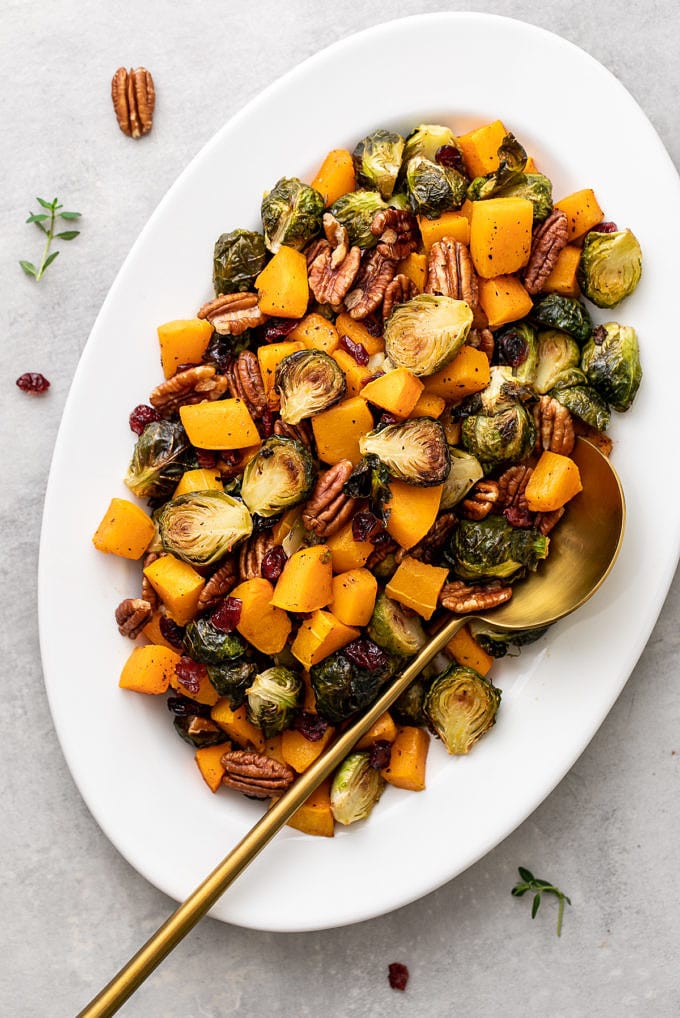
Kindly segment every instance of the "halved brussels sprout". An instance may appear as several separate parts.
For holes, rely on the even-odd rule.
[[[405,420],[370,432],[360,437],[359,448],[362,455],[375,455],[386,465],[392,477],[417,486],[433,486],[444,482],[450,467],[450,454],[444,431],[437,420],[425,416]]]
[[[552,191],[552,184],[549,178],[541,174],[527,174],[521,173],[514,182],[502,187],[495,193],[494,197],[512,197],[523,198],[532,202],[533,207],[533,223],[541,222],[549,215],[553,208]]]
[[[431,730],[441,739],[448,753],[454,755],[467,754],[475,743],[495,724],[496,716],[501,700],[501,692],[473,669],[453,664],[447,671],[434,680],[425,697],[424,712]]]
[[[472,324],[473,315],[468,303],[450,297],[423,293],[397,305],[388,318],[384,328],[385,351],[390,360],[398,367],[404,367],[417,376],[428,376],[434,374],[452,360],[464,344]]]
[[[391,197],[401,164],[404,145],[404,138],[396,132],[379,129],[358,142],[352,154],[354,163],[357,182],[360,186],[378,190],[384,200]]]
[[[381,687],[394,675],[395,665],[391,657],[370,640],[358,639],[341,651],[333,653],[311,668],[310,677],[316,700],[318,714],[332,724],[337,724],[371,704],[377,697]],[[369,653],[358,656],[353,649],[355,644],[368,645]],[[364,665],[357,663],[357,659],[365,661]]]
[[[180,423],[163,419],[147,424],[135,445],[125,480],[127,486],[136,496],[159,499],[168,498],[174,490],[185,469],[191,450],[187,435]]]
[[[314,349],[297,351],[284,358],[277,367],[275,377],[275,387],[279,393],[281,401],[280,411],[281,419],[290,424],[296,424],[332,406],[343,398],[347,388],[345,375],[335,360],[325,352]]]
[[[358,190],[341,196],[331,205],[328,211],[347,229],[349,244],[366,250],[374,247],[378,242],[379,237],[371,232],[371,226],[376,213],[392,207],[401,207],[404,211],[410,208],[407,197],[400,195],[388,202],[384,201],[377,190]]]
[[[267,256],[263,234],[241,228],[221,235],[215,243],[213,259],[213,284],[216,295],[249,291],[253,289],[256,276],[263,270]]]
[[[557,384],[558,377],[564,372],[579,365],[581,353],[578,343],[567,333],[558,329],[549,329],[539,333],[537,340],[537,362],[533,382],[533,387],[538,394],[544,395]]]
[[[479,580],[502,579],[508,581],[515,579],[527,569],[534,571],[539,561],[547,557],[550,540],[535,528],[519,528],[511,526],[502,516],[489,516],[481,520],[461,520],[452,535],[445,554],[445,559],[450,563],[455,574],[462,580]]]
[[[449,472],[444,482],[440,506],[440,510],[450,509],[461,501],[476,482],[484,476],[483,468],[475,456],[455,447],[449,446],[451,461]]]
[[[216,563],[237,544],[252,534],[253,522],[247,507],[241,500],[217,490],[189,492],[166,503],[157,514],[159,533],[164,550],[195,566],[208,566]]]
[[[216,665],[207,665],[208,678],[215,689],[221,697],[226,697],[232,710],[238,709],[245,701],[247,689],[251,684],[257,672],[257,667],[253,661],[240,661],[236,663]]]
[[[289,726],[302,697],[303,685],[299,676],[289,668],[278,666],[272,666],[257,675],[246,692],[246,711],[248,720],[257,727],[261,729],[267,738],[271,737]]]
[[[642,252],[639,242],[630,229],[610,233],[591,231],[585,237],[577,274],[579,284],[583,294],[597,306],[601,308],[613,308],[634,291],[640,281],[642,270]]]
[[[499,166],[497,170],[472,180],[467,190],[467,196],[470,201],[476,201],[499,196],[501,190],[512,186],[524,179],[524,170],[527,160],[527,154],[522,146],[510,132],[498,148]]]
[[[246,644],[238,632],[227,632],[215,626],[209,617],[204,616],[193,620],[186,626],[183,643],[184,653],[199,663],[212,666],[218,666],[230,664],[242,657],[246,649]]]
[[[464,449],[478,459],[487,474],[495,467],[517,462],[525,458],[531,451],[534,445],[536,435],[533,420],[523,404],[517,403],[504,411],[490,416],[482,414],[473,415],[463,420],[461,440]]]
[[[423,156],[415,156],[407,162],[405,178],[407,190],[412,210],[415,214],[424,216],[430,219],[438,218],[443,212],[459,208],[465,200],[468,181],[462,174],[455,169],[441,165]]]
[[[330,806],[334,819],[345,826],[368,817],[383,792],[386,783],[379,770],[370,765],[370,754],[366,751],[358,751],[349,755],[343,762],[335,773],[330,789]]]
[[[637,335],[633,328],[611,322],[595,328],[592,337],[582,350],[581,365],[590,383],[615,410],[623,413],[631,406],[639,387],[642,378]]]
[[[296,178],[281,178],[263,198],[261,212],[266,247],[275,254],[283,244],[299,250],[322,231],[322,218],[325,211],[325,204],[323,196],[313,188]]]
[[[428,684],[423,677],[419,675],[396,700],[390,711],[396,721],[400,724],[414,726],[423,726],[427,724],[423,709],[425,696],[428,688]]]
[[[370,509],[378,518],[386,520],[386,509],[392,496],[389,486],[390,476],[388,467],[375,455],[369,455],[364,457],[355,467],[343,487],[343,492],[351,498],[368,500]]]
[[[513,376],[519,381],[530,385],[534,383],[538,360],[538,344],[536,332],[528,322],[520,322],[503,328],[495,337],[496,350],[498,355],[499,363],[511,367]]]
[[[299,441],[286,437],[272,436],[263,442],[259,450],[245,467],[241,488],[241,496],[251,513],[268,518],[296,505],[306,499],[313,487],[315,478],[314,463],[309,451]]]
[[[582,346],[590,338],[593,328],[592,320],[586,308],[579,300],[553,293],[551,293],[537,299],[530,316],[533,322],[548,329],[559,329],[569,334]]]
[[[598,431],[605,431],[609,424],[611,415],[609,406],[594,387],[587,385],[570,385],[566,386],[557,386],[549,391],[549,395],[553,397],[564,406],[573,414]]]
[[[412,656],[418,652],[427,640],[420,618],[414,614],[406,614],[401,605],[381,592],[376,601],[375,607],[367,628],[368,635],[376,644],[391,654],[401,657]]]
[[[493,365],[490,370],[490,381],[484,389],[464,399],[458,408],[458,415],[462,417],[480,413],[489,416],[495,415],[511,408],[518,402],[523,402],[530,398],[533,394],[530,386],[519,380],[513,373],[513,369],[506,365]]]
[[[414,128],[406,137],[402,159],[402,165],[406,165],[410,159],[416,156],[422,156],[434,162],[438,150],[443,147],[451,147],[460,151],[457,141],[451,129],[443,125],[429,124],[421,124]]]

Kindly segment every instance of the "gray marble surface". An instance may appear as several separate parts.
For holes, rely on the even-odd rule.
[[[259,91],[306,56],[364,27],[407,14],[461,8],[505,14],[554,30],[590,52],[622,80],[653,122],[676,164],[680,166],[680,129],[678,118],[680,10],[674,0],[609,0],[608,4],[491,0],[485,5],[388,0],[372,6],[351,0],[232,3],[205,0],[201,3],[53,0],[49,4],[4,0],[0,14],[4,196],[0,245],[3,462],[6,470],[2,503],[2,761],[0,1014],[20,1018],[55,1018],[75,1014],[168,915],[173,904],[132,870],[101,833],[73,785],[52,726],[41,674],[36,615],[36,562],[45,483],[57,427],[76,365],[101,302],[143,224],[179,172],[222,123]],[[265,934],[205,920],[122,1009],[129,1017],[214,1018],[230,1015],[432,1015],[514,1016],[672,1018],[680,1013],[680,869],[677,864],[680,823],[680,695],[678,688],[680,586],[676,578],[650,641],[609,717],[568,775],[536,812],[488,856],[439,891],[392,914],[348,928],[298,935]],[[22,275],[16,260],[33,255],[39,239],[23,221],[35,195],[56,195],[83,213],[82,234],[61,256],[38,287]],[[115,124],[108,95],[111,72],[120,65],[151,67],[160,92],[154,132],[138,146],[122,137]],[[554,904],[548,900],[532,923],[528,901],[510,898],[518,864],[559,883],[572,896],[561,939],[556,938]],[[35,400],[20,393],[13,380],[25,370],[41,370],[53,383],[49,395]],[[406,994],[388,988],[387,964],[405,962],[412,973]],[[567,83],[555,83],[556,95],[569,102]]]

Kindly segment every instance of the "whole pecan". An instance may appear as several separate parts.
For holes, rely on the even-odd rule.
[[[537,450],[548,450],[552,452],[568,456],[574,449],[575,437],[572,416],[569,410],[553,397],[543,394],[533,408],[533,417],[536,429],[537,439]]]
[[[470,253],[466,245],[447,237],[432,244],[429,255],[425,292],[447,296],[467,303],[473,314],[473,328],[485,328],[488,322],[479,302],[479,284]]]
[[[203,305],[197,312],[197,318],[209,320],[218,334],[223,335],[240,336],[249,329],[262,325],[267,321],[267,316],[258,308],[258,295],[254,293],[234,293],[221,295]]]
[[[115,617],[119,632],[124,636],[135,639],[150,619],[153,613],[152,605],[146,600],[139,598],[127,598],[122,601],[115,610]]]
[[[166,416],[178,411],[179,406],[220,399],[227,390],[228,381],[225,376],[217,374],[215,366],[210,364],[192,366],[179,372],[156,387],[150,394],[149,401],[154,408]]]
[[[256,578],[262,577],[262,562],[268,551],[277,544],[272,529],[266,529],[252,536],[240,546],[239,557],[239,573],[241,581]]]
[[[560,209],[554,208],[548,217],[534,230],[529,261],[524,270],[523,279],[525,288],[530,295],[534,295],[540,292],[556,263],[561,250],[566,246],[568,239],[568,220],[566,214]]]
[[[489,610],[509,600],[512,596],[512,587],[503,585],[496,581],[487,585],[468,585],[459,580],[445,584],[440,593],[439,600],[442,607],[456,614],[463,614]]]
[[[128,69],[120,66],[113,75],[111,86],[111,92],[114,109],[120,129],[125,135],[136,139],[148,133],[152,127],[155,102],[155,88],[151,74],[146,68]]]
[[[397,304],[404,303],[409,300],[418,293],[418,289],[415,283],[406,275],[399,272],[387,286],[384,293],[382,308],[382,313],[383,321],[387,320]]]
[[[379,250],[375,249],[363,255],[360,270],[356,279],[354,287],[347,295],[345,299],[345,306],[351,317],[357,321],[365,318],[379,307],[383,299],[386,288],[395,276],[396,270],[396,261],[385,257]]]
[[[230,558],[225,561],[218,568],[207,580],[200,594],[197,607],[199,612],[214,606],[227,596],[237,582],[238,577],[236,563]]]
[[[323,215],[323,225],[327,243],[318,246],[315,255],[308,263],[309,286],[316,300],[321,304],[329,304],[334,311],[339,311],[358,273],[361,259],[361,251],[359,247],[349,247],[348,233],[345,227],[329,213]]]
[[[419,241],[417,218],[409,211],[390,208],[376,212],[371,224],[371,233],[378,238],[377,251],[386,258],[398,261],[402,260],[417,249]]]
[[[256,354],[250,350],[245,350],[240,352],[227,369],[228,386],[232,397],[240,399],[245,403],[252,417],[256,420],[261,418],[267,409],[268,403],[258,359]]]
[[[525,490],[532,473],[532,468],[522,464],[518,464],[507,468],[498,479],[498,495],[497,504],[501,508],[517,507],[527,509]]]
[[[305,527],[320,537],[328,537],[337,532],[352,517],[356,501],[344,493],[343,488],[353,469],[353,464],[348,460],[342,460],[320,475],[302,514],[302,521]]]
[[[493,480],[483,480],[477,482],[473,487],[466,498],[461,501],[461,513],[467,520],[480,520],[489,515],[499,498],[499,484]]]
[[[263,799],[284,791],[291,785],[295,778],[295,772],[288,764],[256,752],[241,750],[232,750],[220,757],[224,772],[222,783],[252,797]]]

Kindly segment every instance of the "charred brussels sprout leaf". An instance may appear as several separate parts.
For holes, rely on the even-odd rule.
[[[545,635],[549,627],[518,631],[508,631],[496,629],[486,628],[484,623],[472,621],[470,625],[470,633],[486,653],[495,658],[499,659],[506,656],[512,648],[516,648],[518,653],[521,647],[535,642]]]
[[[482,390],[464,399],[457,409],[458,415],[462,417],[480,413],[489,416],[495,415],[512,408],[519,402],[525,402],[533,395],[532,388],[517,378],[510,367],[501,365],[493,365],[490,370],[490,379],[488,385]]]
[[[581,366],[585,372],[590,383],[615,410],[623,413],[631,406],[639,387],[642,376],[637,335],[635,329],[612,322],[595,328],[593,335],[582,351]]]
[[[365,250],[374,247],[378,242],[378,237],[371,232],[371,225],[376,213],[391,207],[391,203],[385,202],[377,191],[366,190],[347,193],[340,197],[330,206],[329,211],[347,230],[350,246],[357,246]]]
[[[275,386],[281,398],[280,416],[288,424],[296,424],[330,407],[342,399],[346,392],[346,380],[343,372],[335,360],[325,352],[312,349],[298,351],[285,357],[277,366],[275,378]]]
[[[272,436],[264,441],[257,453],[248,463],[244,471],[240,495],[252,513],[268,518],[296,505],[306,499],[313,487],[315,476],[313,459],[307,449],[299,441],[285,437]]]
[[[238,709],[245,701],[247,689],[251,684],[257,672],[257,667],[253,662],[241,661],[235,664],[219,665],[207,665],[208,678],[213,686],[220,696],[226,697],[232,710]]]
[[[301,680],[295,672],[288,668],[280,666],[273,666],[258,674],[246,692],[247,716],[248,720],[262,730],[267,738],[279,733],[285,728],[290,727],[294,713],[300,701],[303,687]]]
[[[158,512],[157,519],[160,537],[164,550],[195,566],[206,566],[215,564],[237,544],[252,533],[253,521],[246,505],[240,500],[220,491],[210,490],[187,493],[166,503]]]
[[[414,485],[425,487],[442,483],[448,474],[450,465],[450,454],[444,431],[438,421],[427,417],[418,417],[384,427],[370,432],[360,438],[359,446],[362,456],[375,455],[386,465],[392,477]]]
[[[482,414],[471,415],[462,422],[462,444],[467,451],[478,459],[486,474],[495,467],[524,459],[530,453],[535,441],[535,426],[529,413],[521,403],[517,403],[500,413],[489,416]]]
[[[543,535],[535,528],[513,528],[502,516],[490,516],[481,520],[462,520],[452,535],[445,557],[458,577],[464,580],[502,579],[507,581],[515,579],[527,569],[535,570],[539,561],[548,557],[549,538]]]
[[[544,395],[558,383],[558,379],[565,372],[579,365],[581,354],[580,348],[576,341],[567,333],[557,329],[548,329],[538,334],[537,353],[537,362],[534,374],[533,386],[537,393]]]
[[[127,486],[136,496],[158,499],[168,498],[174,490],[184,470],[191,452],[187,436],[181,424],[163,419],[148,424],[136,442],[125,480]]]
[[[642,270],[642,252],[639,242],[630,229],[608,233],[591,231],[585,237],[578,269],[578,281],[583,294],[597,306],[601,308],[613,308],[634,291],[640,281]]]
[[[533,322],[548,329],[559,329],[571,335],[581,346],[589,339],[593,329],[592,321],[588,312],[583,304],[579,300],[557,294],[547,294],[535,303],[530,316]]]
[[[513,376],[519,381],[530,385],[534,383],[538,362],[538,342],[536,332],[528,322],[521,322],[502,329],[495,337],[496,349],[498,354],[499,364],[511,367]]]
[[[428,686],[423,678],[419,677],[412,682],[410,686],[397,698],[390,711],[398,723],[403,725],[422,726],[427,724],[424,712],[424,701]]]
[[[455,447],[449,447],[451,462],[449,471],[444,482],[440,506],[440,510],[450,509],[460,502],[476,482],[484,476],[483,468],[475,456]]]
[[[500,691],[473,669],[452,664],[449,669],[435,679],[425,697],[424,712],[432,731],[441,739],[448,753],[455,755],[467,754],[475,743],[494,725],[501,698]]]
[[[370,754],[366,751],[358,751],[349,755],[343,762],[335,773],[330,789],[330,806],[334,819],[345,826],[368,817],[384,790],[385,781],[380,772],[370,765]]]
[[[472,201],[476,201],[499,196],[502,190],[511,187],[525,179],[524,169],[527,161],[527,154],[522,146],[512,134],[507,134],[498,150],[499,162],[498,169],[486,175],[475,178],[470,184],[467,190],[467,198]]]
[[[389,486],[390,478],[389,468],[375,455],[367,455],[355,467],[343,487],[344,493],[353,499],[368,499],[371,511],[380,519],[386,520],[389,513],[389,502],[392,496]]]
[[[418,376],[428,376],[433,374],[453,359],[466,341],[472,322],[472,311],[466,302],[443,296],[428,294],[419,294],[405,302],[397,305],[386,321],[384,332],[386,354],[396,366],[405,368]]]
[[[596,389],[588,385],[573,385],[563,386],[559,385],[551,390],[549,394],[564,406],[573,414],[598,431],[605,431],[609,424],[611,415],[609,406]]]
[[[325,206],[323,196],[313,188],[296,178],[281,178],[274,187],[263,199],[261,209],[265,245],[274,254],[284,245],[300,250],[321,231]]]
[[[184,652],[195,661],[208,665],[225,665],[238,659],[245,653],[246,644],[237,632],[226,632],[214,625],[207,616],[190,621],[185,630],[184,641]]]
[[[398,603],[382,592],[378,597],[367,630],[369,637],[380,647],[389,653],[398,657],[407,657],[415,655],[425,643],[427,639],[420,618],[414,614],[407,615]]]
[[[407,191],[413,213],[432,219],[437,218],[444,212],[459,208],[465,200],[468,182],[466,178],[455,169],[441,165],[423,156],[415,156],[408,161],[405,175]]]
[[[216,295],[250,291],[254,286],[255,279],[264,267],[267,255],[263,235],[253,231],[238,229],[221,235],[215,243],[213,259],[213,284]]]
[[[352,153],[357,182],[361,186],[379,191],[382,199],[389,199],[392,195],[401,164],[404,145],[404,138],[396,132],[379,129],[366,137],[359,142]]]
[[[552,191],[552,184],[548,177],[541,174],[520,174],[514,183],[501,188],[496,192],[495,197],[510,197],[523,198],[532,202],[533,208],[533,217],[534,223],[541,222],[549,215],[553,208]]]
[[[360,666],[347,655],[352,653],[351,644],[343,650],[330,655],[311,669],[310,674],[311,682],[316,698],[317,710],[320,716],[332,724],[337,724],[371,704],[376,698],[381,688],[394,673],[394,664],[387,654],[373,655],[371,662],[374,666],[370,668]]]

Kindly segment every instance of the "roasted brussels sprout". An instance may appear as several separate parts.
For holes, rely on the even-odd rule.
[[[357,751],[350,754],[343,762],[334,775],[330,792],[330,806],[334,819],[345,826],[368,817],[383,792],[386,783],[379,770],[370,765],[370,754],[366,751]]]
[[[519,381],[530,385],[534,383],[538,361],[538,344],[536,330],[527,322],[520,322],[506,327],[496,334],[495,341],[499,364],[511,367],[513,376]]]
[[[481,520],[461,520],[451,537],[445,552],[445,559],[450,563],[455,574],[462,580],[480,580],[501,579],[508,581],[516,579],[527,570],[535,570],[539,561],[548,557],[549,537],[542,535],[535,527],[519,528],[511,526],[502,516],[489,516]]]
[[[458,352],[467,338],[473,319],[472,311],[466,302],[443,296],[422,293],[396,306],[384,326],[385,351],[390,360],[397,366],[406,368],[417,376],[430,376],[446,365]]]
[[[311,682],[316,698],[317,712],[331,724],[337,724],[372,703],[376,698],[381,688],[394,673],[394,661],[371,640],[360,638],[312,667],[310,671]]]
[[[233,664],[213,665],[207,665],[208,678],[213,686],[220,696],[226,697],[232,710],[236,710],[245,702],[247,689],[251,684],[257,673],[257,667],[254,662],[244,660]]]
[[[553,397],[564,406],[573,414],[598,431],[605,431],[609,424],[611,415],[609,406],[596,389],[588,385],[559,385],[549,391],[549,395]]]
[[[209,617],[201,617],[191,621],[186,627],[183,644],[185,653],[195,661],[208,665],[222,665],[231,663],[242,657],[246,649],[246,644],[238,632],[227,632],[214,625]]]
[[[554,293],[550,293],[538,299],[533,308],[530,316],[533,322],[548,329],[559,329],[569,334],[582,346],[590,337],[593,327],[592,321],[586,308],[579,300]]]
[[[512,197],[523,198],[532,202],[534,223],[541,222],[549,215],[553,208],[552,191],[552,182],[542,174],[522,174],[517,177],[514,183],[502,187],[495,193],[494,197]]]
[[[350,476],[343,486],[344,493],[353,499],[367,499],[371,510],[378,518],[385,519],[385,510],[392,496],[389,486],[390,474],[386,465],[375,455],[364,456],[354,468]]]
[[[423,726],[427,724],[423,709],[425,696],[428,688],[428,684],[421,675],[413,681],[394,703],[390,711],[397,723],[412,726]]]
[[[289,727],[294,713],[300,702],[303,689],[302,681],[296,673],[287,667],[273,666],[257,675],[246,692],[246,710],[248,720],[262,730],[267,739]]]
[[[136,496],[157,499],[166,499],[171,495],[186,467],[188,459],[191,454],[191,448],[185,431],[181,424],[164,419],[147,424],[136,442],[125,480],[127,486]]]
[[[489,416],[478,414],[468,417],[463,421],[461,441],[464,449],[478,459],[486,474],[496,467],[524,459],[532,450],[535,440],[535,427],[531,416],[522,403],[517,403],[500,413]]]
[[[325,352],[314,349],[296,351],[282,359],[277,367],[275,377],[275,386],[281,399],[280,414],[282,419],[289,424],[296,424],[332,406],[344,397],[347,387],[344,373],[335,360]]]
[[[484,471],[476,457],[456,447],[449,447],[451,462],[449,472],[444,482],[440,506],[440,510],[450,509],[460,502],[476,482],[484,476]]]
[[[581,365],[590,383],[615,410],[623,413],[631,406],[640,384],[642,376],[637,335],[633,328],[611,322],[595,328],[592,337],[582,350]]]
[[[160,539],[164,550],[195,566],[209,566],[215,564],[236,545],[249,536],[253,529],[253,521],[248,509],[241,500],[217,489],[187,493],[165,503],[156,515]]]
[[[395,132],[379,129],[358,142],[352,154],[357,182],[359,186],[377,190],[383,199],[389,199],[392,195],[401,164],[404,145],[403,137]]]
[[[415,417],[370,432],[360,437],[359,448],[362,456],[375,455],[386,465],[392,477],[417,486],[425,487],[437,485],[443,482],[448,474],[450,466],[450,454],[444,431],[437,420],[427,417]]]
[[[556,385],[559,377],[566,371],[579,365],[581,354],[580,348],[576,341],[568,334],[558,329],[549,329],[538,333],[537,341],[537,361],[532,385],[535,391],[541,395],[545,394]]]
[[[414,156],[422,156],[434,162],[439,149],[443,147],[451,147],[460,151],[457,141],[451,129],[443,125],[429,124],[421,124],[412,130],[406,138],[402,158],[402,166],[405,166]]]
[[[522,146],[512,134],[507,134],[498,150],[499,166],[497,170],[483,176],[478,177],[471,181],[467,190],[467,198],[471,201],[476,201],[498,196],[503,189],[511,187],[525,179],[524,169],[527,161],[527,154]]]
[[[267,256],[263,234],[243,229],[238,229],[221,235],[215,243],[213,259],[213,284],[216,295],[250,291],[254,286],[256,276],[263,270]]]
[[[296,505],[306,499],[314,485],[315,475],[313,458],[303,444],[296,440],[287,437],[271,436],[263,442],[259,450],[245,467],[241,488],[241,497],[253,514],[268,518]]]
[[[469,624],[471,634],[484,651],[494,658],[499,659],[505,657],[513,648],[517,648],[517,654],[522,646],[529,645],[539,640],[547,631],[548,627],[536,629],[517,631],[508,631],[487,627],[485,623],[473,619]]]
[[[349,244],[366,250],[374,247],[378,242],[378,237],[371,232],[371,225],[377,212],[392,207],[408,210],[410,206],[406,195],[397,195],[388,202],[384,201],[376,190],[358,190],[339,197],[330,207],[328,211],[347,229]]]
[[[634,291],[640,281],[642,270],[642,252],[639,242],[630,229],[607,233],[593,230],[586,234],[577,272],[578,280],[582,293],[599,308],[613,308]]]
[[[415,156],[407,162],[405,180],[410,203],[414,213],[431,219],[439,217],[443,212],[459,208],[465,200],[468,182],[466,177],[455,169],[440,164],[423,156]]]
[[[420,618],[414,614],[406,614],[400,604],[390,598],[385,593],[380,593],[376,601],[375,607],[367,628],[368,635],[376,644],[390,654],[400,657],[411,657],[418,652],[427,640]]]
[[[454,665],[434,680],[425,697],[424,712],[431,730],[440,738],[449,754],[467,754],[475,743],[494,725],[501,698],[501,692],[472,668]]]
[[[479,392],[475,393],[463,400],[457,409],[458,416],[462,418],[479,413],[489,416],[495,415],[511,408],[518,402],[525,402],[533,395],[532,388],[514,376],[512,368],[504,365],[493,365],[490,370],[490,380],[486,387]]]
[[[325,205],[323,196],[313,188],[296,178],[281,178],[272,189],[264,196],[261,207],[261,213],[264,230],[264,241],[269,251],[276,253],[283,244],[300,250],[321,231]]]

